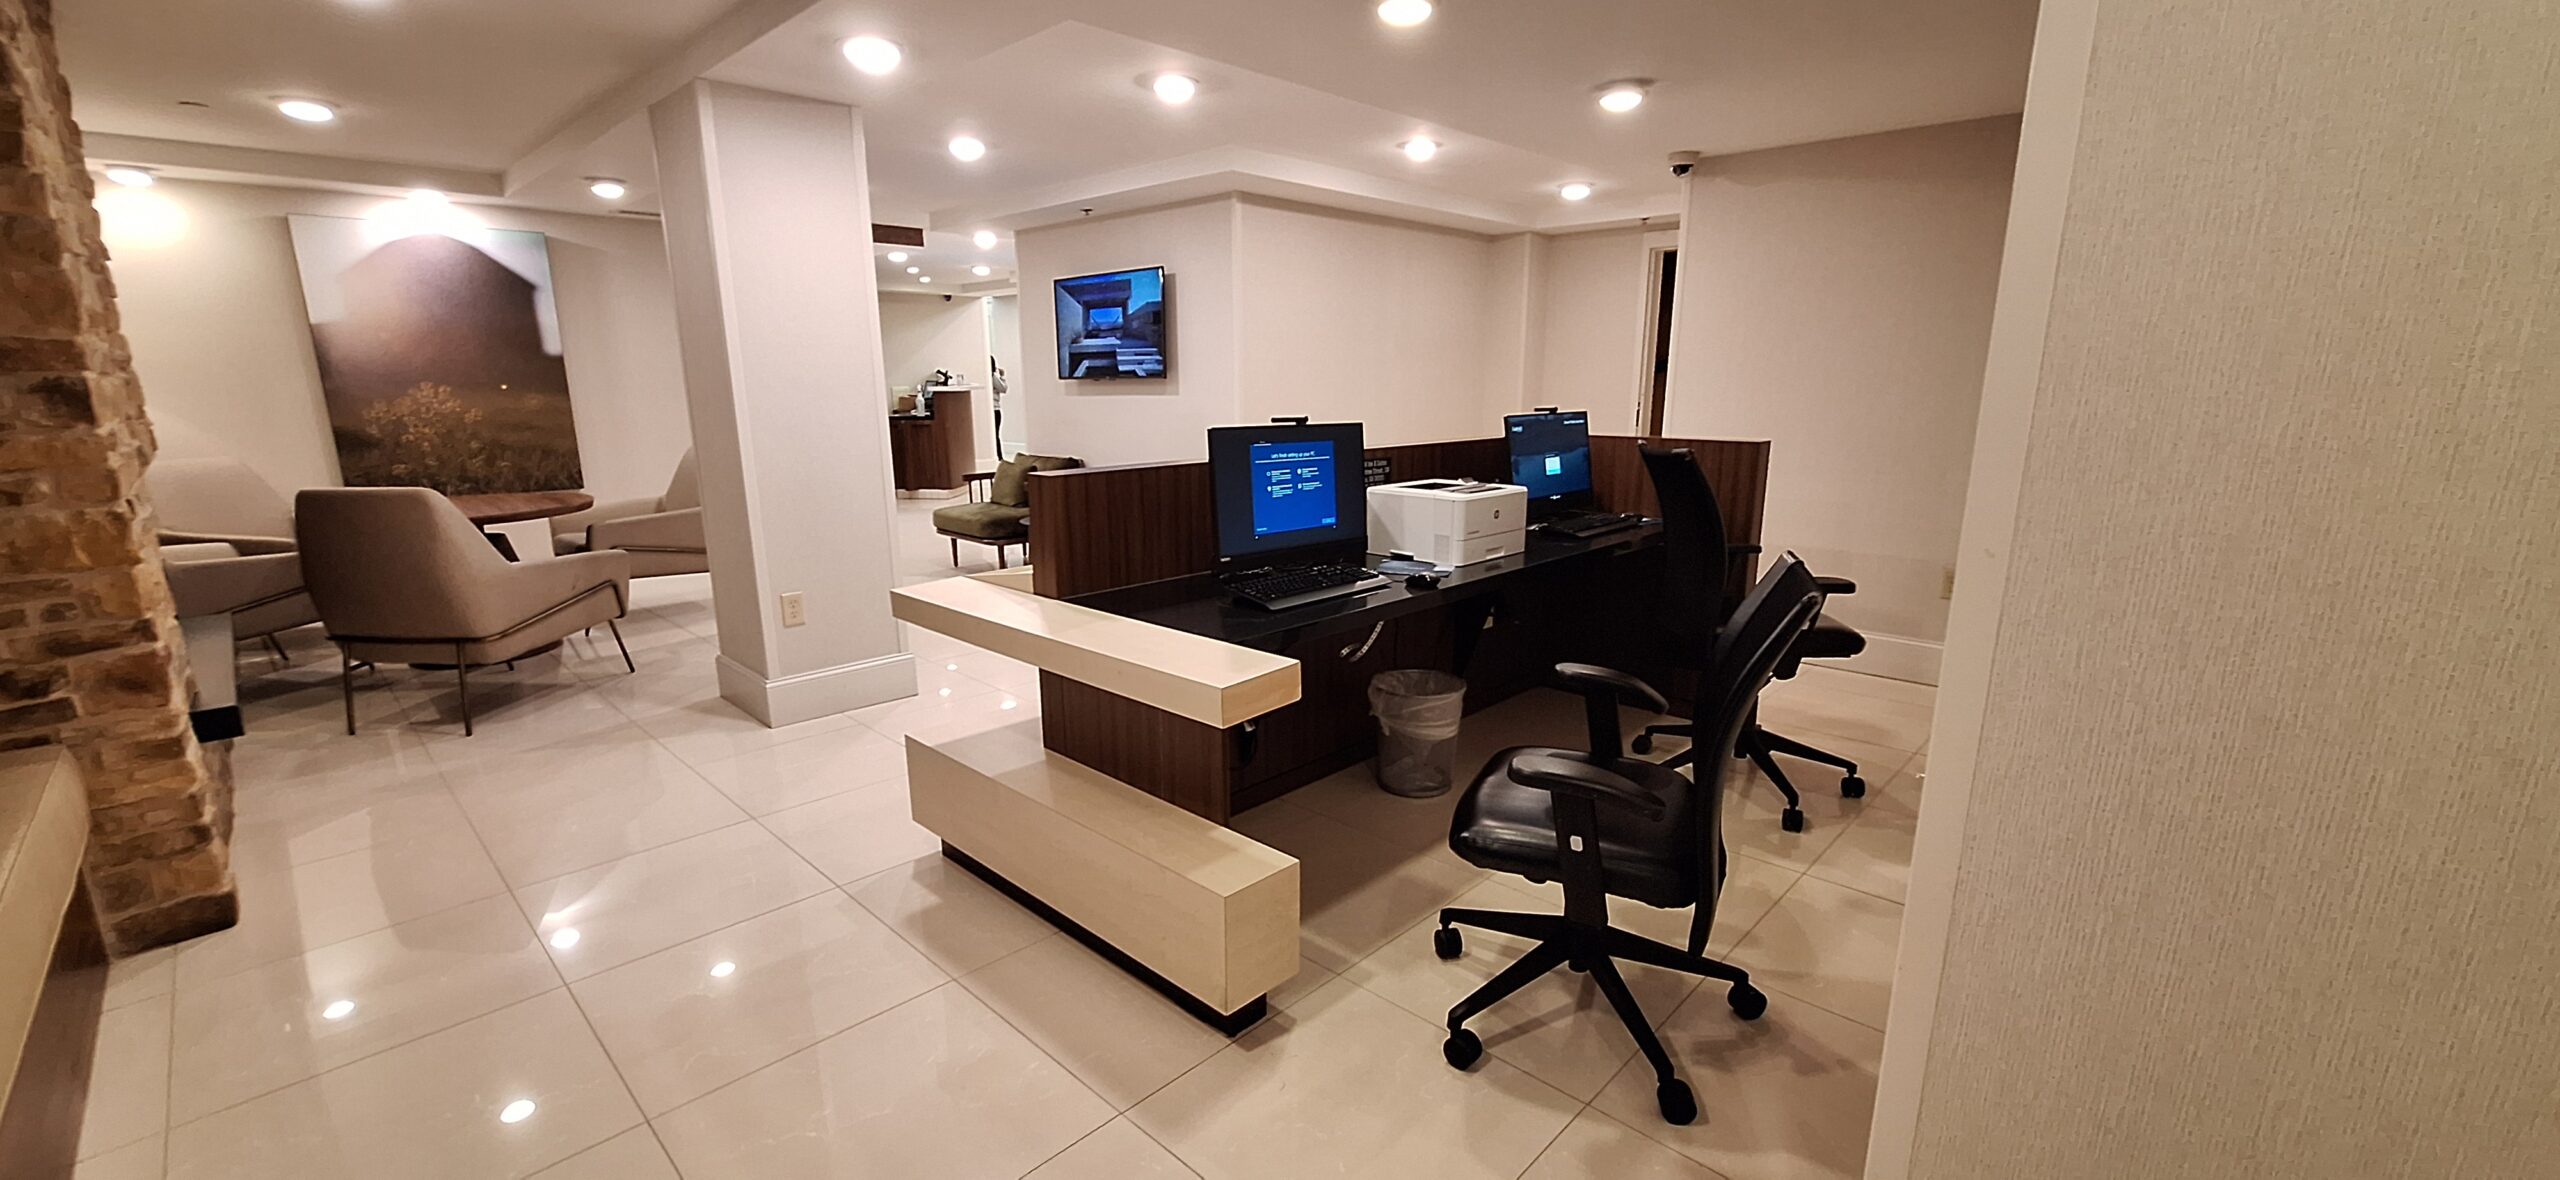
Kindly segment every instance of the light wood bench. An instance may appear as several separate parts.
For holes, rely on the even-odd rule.
[[[58,745],[0,753],[0,1165],[9,1176],[68,1176],[74,1164],[105,984],[105,949],[80,877],[90,831],[86,795],[70,758]]]

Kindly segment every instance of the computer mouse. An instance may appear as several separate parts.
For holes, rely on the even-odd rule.
[[[1440,579],[1437,575],[1428,573],[1416,573],[1408,576],[1405,580],[1405,585],[1411,589],[1429,589],[1438,587]]]

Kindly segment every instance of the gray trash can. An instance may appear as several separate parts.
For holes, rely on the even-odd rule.
[[[1396,670],[1377,674],[1369,684],[1369,699],[1381,730],[1375,774],[1382,789],[1409,798],[1442,795],[1454,785],[1458,736],[1464,709],[1465,683],[1456,676],[1430,670]]]

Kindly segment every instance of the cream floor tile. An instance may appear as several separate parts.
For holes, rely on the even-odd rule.
[[[1694,1124],[1677,1128],[1660,1120],[1652,1071],[1642,1060],[1630,1061],[1591,1107],[1733,1180],[1809,1180],[1857,1176],[1862,1173],[1882,1042],[1880,1032],[1776,994],[1765,1016],[1748,1024],[1733,1017],[1720,990],[1700,989],[1667,1023],[1662,1035],[1681,1075],[1695,1091],[1701,1113]]]
[[[1483,872],[1387,844],[1337,821],[1295,806],[1284,799],[1247,812],[1233,823],[1236,830],[1301,860],[1301,925],[1304,954],[1330,970],[1343,970],[1486,877]]]
[[[109,963],[102,1008],[108,1010],[145,1000],[155,999],[169,995],[174,988],[176,947],[162,947]]]
[[[1638,1048],[1592,979],[1560,967],[1468,1022],[1492,1054],[1580,1100],[1589,1100]],[[1344,972],[1347,978],[1434,1025],[1442,1025],[1451,1007],[1535,945],[1528,940],[1473,928],[1463,930],[1464,952],[1457,960],[1440,961],[1430,945],[1437,918],[1427,917]],[[1636,997],[1654,1023],[1666,1018],[1699,982],[1697,977],[1626,963],[1620,967]],[[1454,901],[1455,906],[1529,913],[1557,912],[1543,901],[1489,880]]]
[[[1935,708],[1937,686],[1867,674],[1822,664],[1807,663],[1793,681],[1776,681],[1774,686],[1783,694],[1789,691],[1812,691],[1876,698],[1918,708]]]
[[[71,1173],[71,1180],[160,1180],[164,1175],[166,1135],[155,1133],[148,1137],[79,1162]]]
[[[440,773],[379,783],[362,781],[300,782],[240,795],[232,843],[235,871],[289,868],[391,842],[469,831],[468,823]]]
[[[860,787],[904,776],[905,760],[902,746],[856,724],[739,755],[705,761],[697,768],[704,777],[751,815],[762,816],[813,802]]]
[[[697,702],[720,698],[716,668],[717,647],[678,631],[685,639],[632,653],[639,672],[626,675],[617,663],[609,676],[598,674],[586,679],[592,692],[628,717],[635,718],[678,709]]]
[[[177,986],[181,989],[504,892],[505,886],[475,836],[466,830],[391,842],[275,872],[240,873],[241,922],[235,927],[182,944],[175,960]]]
[[[1807,871],[1811,876],[1897,902],[1905,899],[1917,821],[1916,788],[1894,790],[1870,801],[1861,814]]]
[[[965,974],[1055,933],[1054,927],[936,853],[885,870],[847,887],[846,892],[946,971],[955,975]]]
[[[939,850],[940,838],[913,821],[903,770],[896,777],[764,816],[760,822],[833,881],[846,885]]]
[[[849,715],[837,714],[781,727],[768,727],[725,700],[715,697],[663,712],[646,714],[635,720],[662,744],[689,763],[698,765],[715,759],[731,757],[837,729],[855,723]]]
[[[166,995],[122,1006],[101,1015],[95,1042],[93,1063],[77,1155],[83,1161],[161,1133],[167,1126],[172,1000]]]
[[[1861,775],[1869,784],[1868,798],[1848,799],[1838,794],[1839,770],[1779,754],[1775,760],[1799,792],[1807,819],[1805,832],[1786,833],[1781,824],[1784,800],[1775,787],[1747,761],[1733,760],[1725,791],[1725,838],[1729,850],[1802,869],[1820,857],[1873,798],[1890,788],[1910,754],[1849,739],[1818,739],[1817,744],[1860,762]]]
[[[829,891],[582,980],[573,991],[642,1108],[653,1117],[945,983],[948,977],[873,916],[840,892]]]
[[[639,1114],[565,989],[553,991],[176,1128],[170,1139],[170,1175],[177,1180],[335,1178],[362,1176],[370,1179],[522,1176],[577,1153],[639,1123]]]
[[[1529,1169],[1520,1180],[1723,1180],[1716,1173],[1599,1111],[1585,1108]]]
[[[746,822],[656,848],[515,891],[517,905],[535,926],[562,975],[574,981],[828,890],[827,880],[756,823]]]
[[[1902,916],[1899,904],[1809,876],[1801,878],[1737,946],[1734,957],[1752,970],[1755,984],[1800,999],[1878,1030],[1885,1025]],[[1772,995],[1772,1008],[1785,999]]]
[[[1130,1119],[1202,1175],[1237,1180],[1260,1177],[1516,1177],[1578,1112],[1581,1103],[1490,1055],[1464,1073],[1450,1069],[1440,1054],[1441,1034],[1432,1024],[1345,980],[1335,980],[1284,1013],[1271,1017],[1134,1109]]]
[[[1288,1010],[1336,977],[1335,973],[1302,956],[1300,962],[1298,974],[1266,994],[1268,1007],[1273,1010]]]
[[[627,1131],[535,1174],[535,1180],[680,1180],[650,1127],[643,1126]]]
[[[1103,1126],[1029,1173],[1025,1180],[1197,1180],[1197,1174],[1123,1117]]]
[[[960,983],[1119,1110],[1125,1110],[1228,1044],[1228,1039],[1192,1017],[1159,994],[1064,934],[1057,934],[962,977]]]
[[[1907,753],[1918,750],[1929,739],[1933,707],[1841,692],[1798,691],[1791,694],[1782,688],[1761,698],[1760,721],[1766,728],[1827,749],[1827,738],[1846,738]]]
[[[421,697],[413,708],[411,729],[429,744],[431,754],[449,770],[461,769],[500,750],[528,749],[623,724],[627,719],[578,679],[560,671],[510,673],[474,670],[471,688],[472,733],[464,734],[458,697],[449,682]]]
[[[1019,719],[1021,700],[990,687],[973,690],[954,688],[947,697],[934,692],[855,710],[849,716],[903,747],[903,738],[910,733],[929,739]],[[1008,698],[1018,701],[1016,710],[1002,710],[999,705]]]
[[[1408,798],[1387,793],[1376,784],[1372,762],[1366,761],[1287,794],[1286,804],[1323,815],[1407,854],[1437,860],[1462,869],[1466,867],[1447,847],[1450,821],[1464,787],[1430,798]]]
[[[421,739],[399,724],[365,724],[355,736],[332,730],[274,732],[254,729],[232,743],[237,795],[245,799],[288,784],[315,779],[351,781],[370,784],[436,775],[440,769]]]
[[[467,812],[503,876],[515,886],[544,880],[746,820],[746,813],[674,755],[628,724],[562,748],[555,747],[532,753],[502,771],[494,767],[469,776],[456,774],[455,796]]]
[[[1112,1118],[1112,1109],[975,998],[952,983],[662,1116],[655,1124],[672,1158],[689,1180],[793,1180],[800,1177],[1020,1176]]]
[[[559,987],[560,981],[511,900],[499,895],[186,989],[177,996],[171,1071],[171,1121],[179,1124]]]

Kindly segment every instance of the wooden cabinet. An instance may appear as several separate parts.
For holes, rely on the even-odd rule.
[[[973,399],[976,390],[954,389],[934,393],[930,415],[893,415],[889,417],[894,486],[901,492],[946,494],[961,490],[966,475],[976,469]]]

